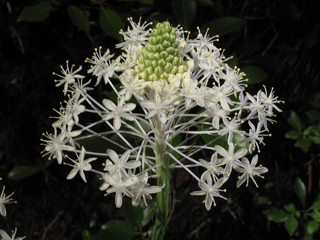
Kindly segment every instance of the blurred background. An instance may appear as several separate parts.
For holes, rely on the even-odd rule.
[[[182,170],[173,172],[173,211],[165,239],[240,239],[305,239],[320,239],[319,229],[320,215],[319,180],[320,166],[320,113],[319,44],[320,22],[318,1],[290,0],[116,0],[112,1],[98,0],[14,0],[8,1],[0,0],[0,178],[0,187],[5,186],[7,195],[14,191],[13,199],[18,203],[7,205],[7,217],[0,216],[0,228],[9,233],[17,226],[18,230],[17,236],[23,236],[35,240],[55,240],[146,239],[152,226],[152,201],[148,206],[131,207],[130,201],[126,201],[122,209],[115,209],[113,196],[103,197],[103,192],[98,190],[99,183],[93,174],[89,175],[87,185],[78,176],[72,180],[65,180],[71,168],[43,159],[40,153],[43,149],[39,142],[43,132],[52,132],[50,116],[57,116],[53,109],[59,109],[63,96],[62,89],[55,87],[53,72],[60,72],[60,65],[65,65],[66,59],[77,66],[83,65],[83,75],[88,67],[84,62],[87,57],[91,58],[94,48],[101,46],[119,56],[119,49],[114,48],[122,39],[118,32],[128,26],[127,18],[132,17],[135,22],[139,20],[155,23],[168,20],[174,26],[180,25],[191,32],[190,37],[195,38],[199,27],[204,34],[208,27],[210,36],[218,34],[220,41],[215,44],[225,50],[225,56],[235,56],[228,64],[240,67],[250,80],[247,92],[253,93],[266,86],[269,92],[273,86],[278,97],[286,103],[278,105],[284,112],[276,114],[277,123],[270,126],[271,137],[265,139],[266,146],[261,146],[260,162],[270,170],[263,179],[258,179],[259,189],[252,184],[247,187],[236,188],[237,175],[225,184],[228,191],[224,194],[229,200],[219,199],[215,208],[208,212],[200,198],[191,197],[190,192],[197,189],[197,183]],[[101,93],[105,90],[101,84],[97,90],[97,98],[101,98]]]

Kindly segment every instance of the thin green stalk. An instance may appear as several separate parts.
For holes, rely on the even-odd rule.
[[[158,186],[164,186],[161,192],[157,193],[157,201],[156,218],[154,228],[151,237],[152,240],[160,240],[164,239],[164,236],[166,232],[168,223],[168,217],[170,212],[171,206],[171,199],[170,176],[170,172],[168,168],[168,159],[162,156],[163,152],[157,152],[157,164],[161,163],[161,167],[157,168],[157,174],[159,175],[158,180]]]

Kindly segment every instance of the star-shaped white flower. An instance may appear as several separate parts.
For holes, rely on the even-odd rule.
[[[199,182],[199,186],[201,189],[202,190],[192,192],[189,194],[196,196],[206,195],[204,202],[207,209],[209,211],[211,208],[212,203],[213,203],[215,207],[216,205],[214,198],[214,197],[218,197],[227,199],[220,195],[219,191],[226,191],[218,189],[229,179],[226,177],[224,177],[220,179],[217,182],[212,185],[212,182],[211,177],[208,181],[208,183],[201,181]]]
[[[121,118],[125,118],[127,120],[132,121],[136,120],[132,114],[128,113],[135,109],[136,105],[137,104],[132,103],[124,104],[124,96],[122,96],[118,101],[118,105],[116,106],[112,101],[108,99],[104,99],[103,102],[104,106],[110,111],[103,116],[103,120],[107,121],[108,120],[112,118],[114,118],[113,123],[115,130],[119,130],[121,126]]]
[[[80,156],[77,155],[78,157],[77,161],[75,161],[69,158],[73,163],[74,163],[73,168],[67,177],[67,179],[71,179],[75,177],[78,172],[80,172],[80,175],[82,179],[86,182],[87,182],[84,172],[85,171],[89,171],[93,168],[92,167],[90,163],[91,162],[97,159],[98,158],[91,158],[84,160],[85,154],[85,148],[82,146],[80,154]],[[68,163],[67,165],[69,165]]]
[[[248,186],[249,180],[250,177],[255,184],[257,188],[258,186],[255,180],[254,181],[254,176],[258,176],[262,178],[261,174],[268,172],[268,169],[264,167],[261,166],[257,167],[256,166],[258,159],[258,155],[255,155],[250,163],[246,157],[242,158],[242,162],[243,168],[240,168],[236,170],[244,174],[242,174],[241,178],[240,176],[236,186],[239,187],[246,181],[246,186]]]
[[[21,237],[15,238],[16,232],[17,232],[17,228],[15,228],[15,231],[12,231],[12,237],[9,236],[4,230],[0,229],[0,234],[4,240],[21,240],[25,238],[26,237]]]
[[[5,204],[15,203],[12,201],[14,200],[9,198],[15,193],[13,193],[9,194],[11,195],[6,196],[4,192],[5,188],[3,185],[3,189],[0,196],[0,213],[2,216],[6,216],[6,211]]]

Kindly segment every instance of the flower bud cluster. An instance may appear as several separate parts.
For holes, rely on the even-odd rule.
[[[164,22],[162,23],[158,23],[154,29],[152,30],[151,35],[148,40],[148,42],[142,50],[137,62],[138,68],[140,72],[139,77],[145,80],[149,79],[152,81],[156,81],[160,79],[170,79],[174,75],[178,73],[183,74],[187,69],[181,55],[179,48],[179,44],[177,40],[176,29],[170,26],[170,22]]]

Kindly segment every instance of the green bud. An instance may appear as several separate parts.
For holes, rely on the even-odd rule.
[[[158,44],[155,48],[156,48],[157,52],[160,52],[164,50],[165,49],[163,45],[162,44]]]
[[[172,74],[176,74],[178,70],[177,66],[173,66],[173,67],[170,73]]]
[[[154,61],[154,54],[153,53],[149,53],[148,55],[148,59],[152,61],[153,59]]]
[[[175,43],[176,41],[176,35],[171,35],[169,36],[169,40],[171,43]]]
[[[149,60],[145,60],[144,64],[145,64],[146,67],[151,67],[151,61]]]
[[[147,80],[148,76],[148,75],[145,71],[143,72],[142,72],[139,74],[140,78],[145,79],[143,80]]]
[[[155,74],[151,74],[149,77],[150,80],[153,81],[157,81],[158,80],[158,76]]]
[[[148,50],[145,52],[152,52],[152,45],[149,43],[147,43],[145,47],[145,50]]]
[[[151,65],[154,70],[158,65],[156,60],[152,60],[154,61],[151,61]]]
[[[165,67],[167,63],[165,60],[161,59],[158,61],[158,66],[163,67]]]
[[[161,58],[165,59],[166,58],[170,55],[165,51],[162,51],[160,54]]]
[[[174,58],[172,55],[168,55],[167,59],[166,57],[166,62],[172,62]]]
[[[138,59],[139,61],[139,63],[143,63],[144,62],[144,58],[141,54]]]
[[[138,67],[140,72],[145,71],[146,68],[144,64],[139,64]]]
[[[182,74],[186,72],[187,70],[186,66],[182,65],[181,64],[178,68],[178,73]]]
[[[170,37],[169,33],[166,33],[162,35],[162,38],[165,40],[169,41]]]
[[[162,68],[159,66],[154,69],[154,73],[158,75],[162,74],[163,72]]]
[[[179,58],[178,57],[174,57],[172,61],[172,63],[174,66],[178,66],[179,60]]]
[[[163,40],[162,36],[157,36],[156,38],[157,42],[161,44],[163,41]]]
[[[168,47],[166,50],[167,53],[172,54],[174,52],[174,48],[172,47]]]
[[[160,79],[168,79],[169,74],[167,72],[163,72],[160,76]]]
[[[167,63],[165,67],[165,71],[168,72],[170,72],[171,71],[173,67],[171,63]]]
[[[149,75],[153,74],[153,68],[151,67],[147,67],[149,68],[146,68],[145,72]]]
[[[160,53],[156,52],[158,53],[154,53],[154,59],[156,60],[160,60],[161,58]]]

